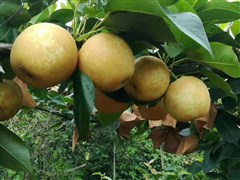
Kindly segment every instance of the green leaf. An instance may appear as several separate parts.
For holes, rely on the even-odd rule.
[[[171,58],[175,57],[181,53],[182,53],[183,49],[183,47],[178,45],[175,43],[169,43],[165,45],[162,45],[162,46],[170,58]]]
[[[8,1],[1,1],[0,3],[0,7],[1,11],[0,14],[4,16],[4,17],[8,19],[6,20],[8,24],[14,27],[20,26],[21,25],[27,22],[32,18],[26,9],[22,7],[21,3],[12,2]]]
[[[51,14],[50,18],[59,22],[64,23],[70,22],[73,18],[74,13],[72,9],[60,9],[56,11]]]
[[[237,117],[223,110],[219,109],[217,115],[215,123],[215,125],[223,139],[224,139],[224,141],[231,143],[237,146],[239,146],[240,144],[240,129],[235,121],[238,120],[238,122],[240,118]]]
[[[196,11],[203,6],[209,1],[207,0],[197,0],[197,1],[194,6],[195,11]]]
[[[175,37],[178,41],[180,43],[186,43],[185,46],[189,48],[189,47],[193,46],[194,42],[203,47],[211,54],[212,54],[212,52],[200,18],[194,14],[189,12],[183,13],[174,14],[169,12],[168,10],[162,8],[161,4],[158,1],[154,0],[150,0],[146,1],[142,0],[135,1],[129,0],[110,0],[107,5],[105,10],[110,12],[123,11],[136,12],[141,13],[148,14],[156,16],[163,18],[168,25]],[[143,28],[147,27],[145,25],[141,27]],[[125,18],[124,21],[126,20]]]
[[[234,39],[233,38],[229,33],[222,30],[222,29],[215,25],[212,25],[207,27],[206,26],[206,30],[209,40],[213,42],[219,42],[227,45],[236,47],[240,48],[240,43],[239,43]],[[239,28],[240,30],[240,25]]]
[[[218,163],[223,160],[228,159],[233,159],[240,160],[240,147],[237,146],[233,144],[229,143],[225,143],[223,146],[222,150],[219,157],[217,161]]]
[[[217,87],[224,91],[227,95],[231,97],[237,101],[238,99],[237,95],[233,92],[229,84],[222,78],[220,76],[213,72],[212,71],[202,70],[201,73],[202,73],[206,76],[207,76],[210,81]]]
[[[237,36],[235,35],[240,34],[240,21],[239,20],[235,20],[237,21],[234,21],[233,25],[231,27],[231,31],[234,36]]]
[[[191,12],[195,14],[197,14],[195,10],[193,8],[191,4],[185,0],[179,0],[178,2],[168,7],[168,9],[171,10],[169,11],[173,13],[186,12]]]
[[[79,134],[80,140],[86,140],[88,137],[90,129],[89,128],[89,123],[90,119],[94,106],[94,86],[92,82],[88,77],[83,74],[78,70],[76,70],[73,77],[74,97],[74,105],[73,109],[74,113],[74,118]]]
[[[0,125],[0,135],[1,133],[0,140],[0,165],[7,168],[17,171],[31,172],[32,171],[30,159],[30,154],[28,148],[22,139],[1,124]]]
[[[179,0],[166,0],[168,1],[164,0],[157,0],[161,5],[162,6],[169,6],[174,4]]]
[[[167,25],[163,18],[147,14],[122,11],[121,12],[117,12],[111,13],[109,17],[104,21],[104,25],[107,29],[115,31],[129,32],[134,35],[136,40],[137,39],[146,40],[146,38],[150,38],[153,40],[163,42],[174,42],[176,41],[173,34]]]
[[[121,115],[121,113],[105,114],[107,113],[99,113],[98,115],[99,121],[100,119],[101,126],[104,126],[102,127],[110,125],[118,120],[118,119]]]
[[[240,76],[240,64],[236,55],[232,49],[232,47],[230,46],[224,45],[220,43],[214,42],[210,44],[213,51],[214,58],[213,58],[202,48],[199,49],[194,52],[189,53],[188,56],[191,59],[210,66],[212,67],[220,70],[232,77],[235,78],[239,78]]]
[[[210,1],[200,8],[197,13],[198,13],[199,17],[202,19],[203,23],[212,24],[230,22],[236,20],[240,18],[240,10],[239,12],[240,7],[238,4],[229,2],[227,1]]]

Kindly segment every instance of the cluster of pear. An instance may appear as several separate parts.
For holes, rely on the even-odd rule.
[[[79,68],[92,79],[96,88],[95,95],[96,107],[100,113],[121,113],[133,104],[130,102],[119,102],[111,98],[102,92],[115,91],[122,87],[128,95],[131,96],[134,102],[139,102],[147,104],[153,102],[159,102],[150,107],[148,106],[140,105],[139,110],[142,117],[148,120],[158,120],[163,119],[168,113],[178,121],[183,122],[191,121],[205,115],[209,112],[211,100],[207,86],[198,78],[191,76],[183,76],[176,80],[170,83],[170,71],[164,61],[154,56],[143,56],[136,59],[135,60],[130,48],[124,40],[114,34],[106,33],[100,33],[88,39],[82,47],[79,53]]]
[[[40,23],[28,27],[17,37],[12,47],[10,58],[11,66],[17,77],[30,86],[37,88],[45,88],[54,86],[68,79],[77,68],[92,80],[96,88],[96,100],[95,104],[97,109],[101,112],[106,113],[115,113],[124,112],[132,103],[121,103],[105,95],[102,91],[108,92],[112,92],[123,88],[134,100],[145,103],[160,100],[158,105],[152,108],[160,108],[158,115],[162,111],[162,107],[175,118],[180,121],[186,121],[191,120],[206,114],[210,107],[210,96],[207,88],[201,80],[191,76],[182,77],[170,84],[170,72],[166,64],[161,59],[151,56],[145,56],[135,59],[130,47],[124,39],[112,33],[99,33],[89,38],[82,46],[79,52],[74,39],[68,31],[57,25],[50,23]],[[153,109],[142,106],[139,111],[143,113]],[[0,103],[0,114],[3,111]],[[146,120],[151,118],[146,116]]]

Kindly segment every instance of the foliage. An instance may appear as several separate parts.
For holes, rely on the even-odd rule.
[[[146,54],[157,56],[163,59],[171,70],[173,79],[182,75],[193,75],[202,79],[207,85],[211,94],[211,100],[218,105],[218,112],[213,129],[206,132],[204,137],[199,144],[199,149],[204,150],[204,160],[200,162],[195,162],[189,169],[194,175],[201,171],[213,178],[232,179],[239,179],[240,159],[240,128],[240,99],[240,62],[240,45],[239,10],[240,2],[216,1],[206,1],[198,0],[194,1],[184,0],[174,1],[150,0],[146,1],[140,0],[135,1],[129,0],[93,0],[69,1],[58,8],[55,0],[34,1],[30,0],[1,0],[0,5],[1,10],[0,15],[0,78],[12,79],[14,75],[9,64],[9,56],[10,50],[9,43],[12,44],[21,31],[32,24],[43,22],[52,22],[62,26],[71,32],[79,47],[93,34],[103,31],[111,31],[124,38],[130,45],[136,57]],[[76,72],[70,80],[62,83],[59,88],[60,94],[49,90],[34,90],[33,94],[38,92],[47,98],[38,99],[38,110],[46,110],[59,115],[63,118],[61,123],[71,124],[73,129],[71,121],[73,117],[82,139],[86,140],[90,132],[91,115],[93,106],[93,87],[90,80]],[[54,126],[50,130],[48,125],[45,129],[27,129],[31,132],[23,132],[27,134],[35,133],[32,143],[37,143],[36,148],[44,148],[46,144],[40,137],[44,136],[49,137],[48,133],[59,129]],[[29,114],[35,118],[30,122],[34,124],[41,120],[50,122],[51,116],[46,116],[42,113],[37,113],[24,109],[25,115],[18,116],[22,121]],[[14,167],[6,165],[5,166],[16,170],[31,169],[26,162],[30,160],[27,153],[20,162],[14,161]],[[13,154],[19,154],[17,150],[26,152],[26,146],[3,126],[0,131],[5,132],[23,146],[19,149],[13,149]],[[67,164],[69,150],[64,152],[65,156],[64,162],[67,169],[73,167]],[[39,170],[45,168],[44,162],[37,160]],[[48,157],[54,157],[61,149],[56,148]],[[0,150],[7,146],[6,141],[0,141]],[[69,137],[65,131],[57,139]],[[62,143],[61,146],[69,147],[68,143]],[[12,129],[16,133],[21,137],[21,133]],[[20,159],[9,157],[8,162],[12,159]],[[139,167],[141,174],[145,172]],[[55,171],[63,176],[63,172]],[[1,157],[7,151],[1,152]],[[175,173],[182,172],[176,169]],[[57,143],[53,140],[50,144]],[[74,107],[74,113],[70,110]],[[80,109],[80,115],[76,109]],[[27,146],[32,147],[31,142]],[[25,140],[30,137],[24,136]],[[29,127],[28,122],[25,127]],[[19,164],[24,164],[20,168]]]

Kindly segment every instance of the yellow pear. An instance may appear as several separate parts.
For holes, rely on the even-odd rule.
[[[98,111],[98,112],[103,113],[121,113],[125,111],[130,105],[130,103],[125,103],[119,102],[109,97],[102,92],[98,89],[95,89],[95,106]]]
[[[142,106],[138,106],[138,111],[139,109],[140,114],[144,119],[151,120],[159,120],[164,119],[167,115],[168,113],[164,105],[163,100],[162,98],[157,104],[151,107]]]
[[[165,92],[169,84],[170,80],[170,73],[168,68],[166,64],[160,59],[156,57],[152,56],[144,56],[137,59],[136,58],[135,65],[135,70],[134,74],[131,79],[124,87],[125,91],[130,95],[136,100],[143,102],[150,102],[160,98]]]
[[[0,121],[2,121],[7,120],[11,118],[21,109],[23,100],[23,95],[21,90],[19,86],[13,81],[4,79],[3,82],[0,82]]]
[[[40,88],[45,88],[49,87],[54,86],[69,78],[75,70],[77,65],[78,53],[77,47],[75,42],[73,38],[69,32],[63,28],[57,25],[50,23],[38,23],[27,28],[18,36],[13,44],[10,57],[11,61],[11,66],[16,75],[24,82],[33,87]]]
[[[91,37],[84,43],[79,52],[79,67],[80,71],[87,75],[93,82],[96,87],[101,90],[106,91],[114,91],[124,86],[130,79],[134,72],[134,57],[132,52],[129,46],[123,39],[116,35],[111,33],[100,33]]]
[[[190,121],[200,117],[203,116],[209,112],[211,99],[210,98],[209,92],[207,86],[199,79],[195,77],[191,76],[182,76],[182,77],[171,83],[170,84],[164,96],[164,103],[167,110],[177,121],[184,122]]]

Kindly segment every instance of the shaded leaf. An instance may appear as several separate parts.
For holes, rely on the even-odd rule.
[[[62,23],[66,23],[72,20],[74,15],[74,13],[72,9],[60,9],[55,11],[51,14],[50,18],[57,21]]]
[[[117,121],[121,115],[121,113],[103,113],[99,112],[98,115],[99,120],[101,124],[102,127],[107,126]]]
[[[220,43],[214,42],[210,44],[213,51],[214,58],[213,58],[202,48],[199,49],[193,52],[187,56],[193,60],[194,60],[220,70],[232,77],[237,78],[239,78],[240,76],[240,63],[238,60],[238,59],[231,46],[224,45]]]
[[[197,12],[200,18],[202,19],[203,23],[205,23],[209,24],[209,23],[213,24],[229,22],[239,19],[240,15],[240,10],[239,12],[240,6],[237,4],[226,1],[210,1],[200,8]]]
[[[223,139],[224,139],[224,141],[234,144],[237,146],[239,146],[240,142],[240,129],[235,121],[235,119],[237,119],[239,120],[240,118],[233,115],[223,110],[218,110],[218,113],[216,118],[215,125]]]
[[[182,43],[181,39],[185,38],[186,39],[182,42],[188,43],[185,45],[190,48],[190,43],[192,46],[192,42],[195,42],[203,47],[211,54],[212,54],[212,52],[200,18],[192,13],[186,12],[187,13],[183,13],[173,14],[166,10],[164,10],[159,2],[155,0],[150,0],[146,1],[142,0],[135,1],[129,0],[110,0],[107,5],[106,7],[106,11],[112,12],[121,11],[126,11],[135,12],[153,15],[156,16],[163,18],[173,33],[176,39],[178,39],[179,43]],[[192,40],[192,41],[187,40],[188,38]]]
[[[73,77],[74,97],[74,108],[73,106],[74,114],[74,118],[79,134],[80,138],[78,139],[82,140],[86,140],[88,138],[89,132],[89,123],[90,119],[94,106],[94,87],[92,81],[78,70],[76,70]]]
[[[218,163],[223,160],[228,159],[233,159],[240,160],[240,147],[230,143],[225,143],[223,146],[222,150],[219,157],[217,161]]]
[[[201,73],[202,73],[206,76],[207,76],[210,81],[217,87],[224,91],[227,95],[231,97],[236,101],[238,100],[238,98],[234,92],[232,90],[229,84],[222,78],[220,76],[213,72],[212,71],[202,70]]]
[[[0,157],[1,155],[0,161],[0,165],[7,168],[17,171],[21,171],[28,172],[32,171],[30,159],[30,154],[28,148],[22,139],[1,124],[0,125],[0,135],[1,133],[0,140]]]

